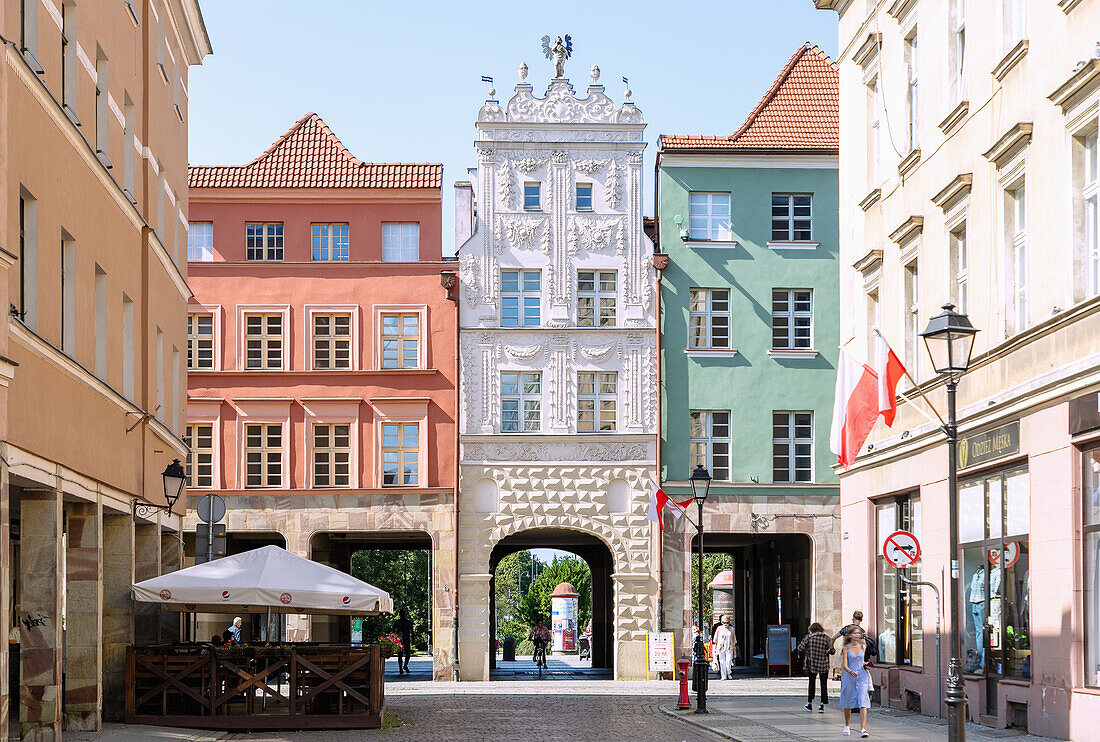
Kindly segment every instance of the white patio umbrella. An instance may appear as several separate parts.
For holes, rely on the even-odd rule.
[[[183,569],[138,583],[133,586],[134,599],[141,602],[158,603],[173,611],[212,613],[279,613],[345,615],[374,615],[393,612],[392,600],[387,592],[331,567],[294,555],[279,547],[271,545]]]

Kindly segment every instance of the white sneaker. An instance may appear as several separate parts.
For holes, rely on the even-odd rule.
[[[845,736],[850,736],[850,727],[848,726],[844,726],[843,729],[842,734]]]
[[[868,738],[869,734],[866,729],[861,729],[861,735],[860,733],[861,738]]]

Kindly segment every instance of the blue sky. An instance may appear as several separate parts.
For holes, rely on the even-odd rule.
[[[444,166],[444,254],[453,252],[452,186],[476,163],[473,146],[475,116],[488,91],[480,76],[494,76],[499,100],[506,101],[517,79],[516,67],[525,60],[537,92],[543,89],[553,70],[541,51],[541,36],[572,34],[574,51],[565,71],[580,93],[589,82],[588,69],[597,62],[609,95],[621,103],[623,75],[629,78],[634,100],[647,120],[646,140],[647,215],[651,215],[653,162],[658,134],[723,134],[732,132],[761,97],[797,46],[810,40],[835,59],[838,29],[835,13],[815,10],[811,0],[694,0],[690,2],[499,2],[488,0],[478,3],[359,0],[203,0],[201,6],[215,53],[191,72],[189,86],[190,163],[195,164],[241,164],[258,155],[306,112],[317,112],[357,157],[369,161],[443,162]]]

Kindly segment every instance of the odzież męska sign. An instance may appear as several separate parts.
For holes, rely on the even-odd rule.
[[[999,459],[1019,452],[1020,438],[1020,424],[1018,419],[996,428],[962,438],[958,444],[958,461],[960,470]]]

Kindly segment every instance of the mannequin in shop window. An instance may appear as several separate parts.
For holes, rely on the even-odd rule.
[[[986,615],[985,592],[986,573],[985,564],[980,564],[971,578],[968,601],[975,635],[976,648],[972,657],[968,653],[967,670],[973,672],[981,672],[984,666],[985,638],[985,621]],[[990,599],[993,604],[991,612],[994,623],[994,637],[1000,620],[1000,588],[1001,578],[1000,569],[993,569],[990,578]]]

